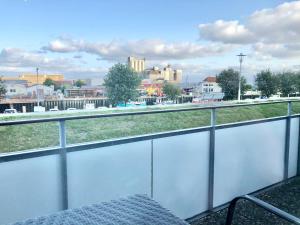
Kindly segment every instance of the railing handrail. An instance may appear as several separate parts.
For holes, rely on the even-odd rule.
[[[102,118],[115,117],[126,116],[143,115],[150,114],[165,113],[180,112],[191,111],[202,110],[217,109],[230,108],[261,105],[272,104],[276,104],[294,102],[300,102],[300,100],[283,100],[283,101],[261,102],[257,103],[237,104],[218,105],[212,106],[191,107],[187,108],[175,109],[151,110],[147,111],[129,112],[114,113],[100,114],[89,115],[73,116],[58,117],[46,118],[24,120],[0,121],[0,126],[20,125],[23,124],[41,123],[48,122],[55,122],[71,120],[84,119]]]
[[[251,202],[258,206],[275,215],[285,220],[295,224],[299,224],[300,225],[300,219],[276,207],[257,198],[249,195],[245,195],[243,196],[237,197],[233,199],[230,203],[227,214],[226,223],[225,225],[231,225],[232,223],[234,213],[236,205],[236,204],[238,201],[243,199]]]

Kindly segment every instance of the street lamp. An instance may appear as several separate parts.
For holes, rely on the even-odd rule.
[[[38,86],[39,82],[38,78],[39,72],[39,68],[36,68],[37,83],[36,88],[37,101],[38,111],[39,109],[39,99]]]
[[[242,100],[241,99],[241,78],[242,70],[242,66],[243,58],[247,55],[245,55],[242,53],[238,54],[240,55],[236,55],[239,57],[240,67],[239,79],[238,90],[238,101]]]

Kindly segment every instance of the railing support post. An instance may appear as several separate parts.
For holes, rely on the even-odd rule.
[[[154,167],[153,163],[154,165],[153,160],[153,138],[151,141],[151,179],[150,177],[151,181],[151,189],[150,187],[151,193],[151,198],[153,198],[153,185],[154,187],[153,178],[153,171],[154,173],[153,168],[154,170],[153,165]]]
[[[297,166],[297,176],[300,176],[300,117],[297,119],[299,119],[298,130],[299,128],[298,133],[298,151]]]
[[[217,109],[213,108],[211,110],[211,123],[209,149],[209,173],[208,192],[208,208],[209,210],[213,209],[214,188],[214,169],[215,151],[215,134],[216,116],[216,110]]]
[[[62,194],[62,209],[64,210],[68,209],[68,191],[67,172],[67,162],[66,143],[66,139],[65,124],[65,120],[60,120],[59,123],[59,130],[60,150],[60,163],[61,169],[60,167],[61,172],[61,176]]]
[[[289,158],[290,140],[290,127],[291,121],[292,109],[292,105],[291,101],[288,102],[287,115],[286,124],[285,141],[285,145],[284,162],[284,180],[288,179],[289,165]]]

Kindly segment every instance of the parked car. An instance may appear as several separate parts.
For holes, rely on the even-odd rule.
[[[75,108],[67,108],[67,111],[78,110]]]
[[[15,109],[5,109],[4,113],[7,114],[17,113],[17,110]]]

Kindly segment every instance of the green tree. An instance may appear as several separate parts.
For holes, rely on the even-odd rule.
[[[281,92],[283,96],[287,97],[288,96],[291,94],[296,92],[296,85],[295,78],[295,74],[291,72],[281,72],[283,73],[279,73],[275,76],[277,76],[278,86],[279,91]]]
[[[75,86],[81,88],[84,84],[85,86],[85,82],[84,81],[79,79],[79,81],[78,79],[75,83]]]
[[[46,78],[46,79],[43,84],[46,86],[53,86],[51,85],[55,86],[55,82],[51,79],[50,78]]]
[[[296,92],[300,93],[300,71],[296,72],[295,71],[293,78],[295,89]]]
[[[4,95],[5,97],[6,91],[7,93],[5,85],[1,77],[0,78],[0,97],[1,99]]]
[[[245,88],[244,86],[245,90],[246,91],[251,91],[253,88],[254,87],[250,84],[245,84]]]
[[[268,97],[269,97],[272,95],[277,93],[278,87],[278,80],[276,76],[268,70],[264,71],[262,71],[256,75],[255,82],[258,90],[260,90],[262,95]]]
[[[131,68],[126,65],[124,65],[119,63],[110,68],[110,69],[104,80],[104,85],[106,89],[107,95],[113,105],[115,105],[120,102],[122,102],[126,105],[129,100],[132,100],[138,97],[138,93],[137,89],[141,82],[141,80],[137,73],[132,70]]]
[[[226,69],[228,70],[224,70],[218,75],[217,76],[217,82],[222,89],[222,90],[224,93],[224,100],[232,100],[237,99],[238,95],[239,77],[239,72],[232,69]],[[246,80],[242,75],[241,80],[241,94],[242,96],[245,90]]]
[[[167,83],[164,83],[163,88],[163,92],[167,97],[168,98],[172,100],[173,101],[175,100],[178,95],[180,95],[181,91],[179,87],[178,87],[173,84],[169,83],[165,82]]]

